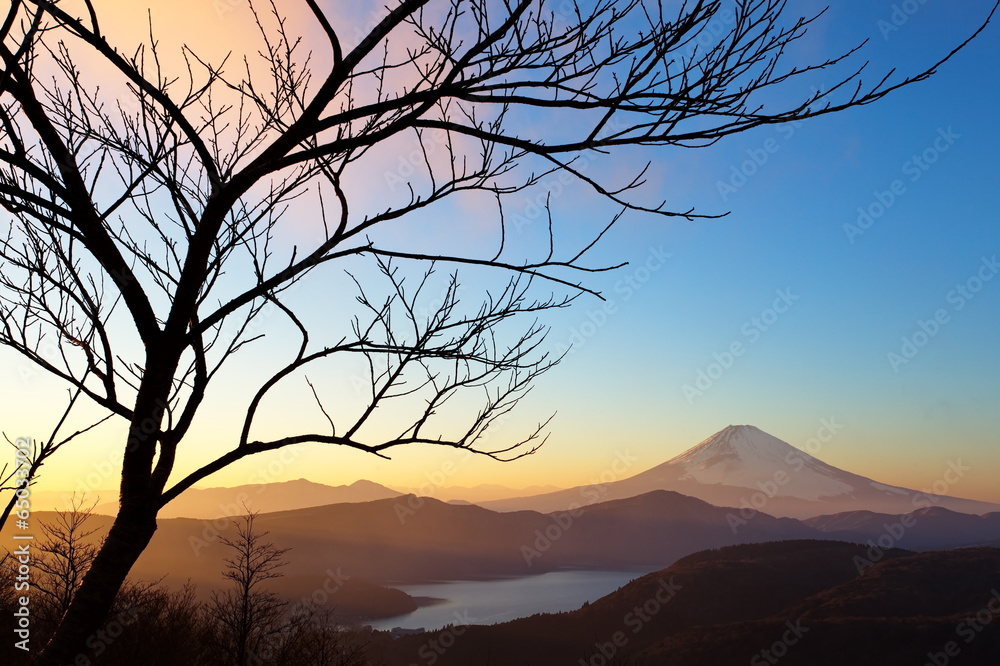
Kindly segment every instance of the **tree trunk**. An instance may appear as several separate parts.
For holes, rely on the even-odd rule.
[[[123,460],[119,511],[107,536],[70,605],[48,643],[32,662],[32,666],[60,666],[76,663],[77,656],[89,654],[88,640],[99,630],[109,615],[116,597],[130,570],[150,541],[156,529],[159,490],[151,485],[152,468],[172,377],[179,354],[169,355],[162,351],[147,355],[147,368],[138,391]]]
[[[124,511],[124,506],[115,521],[105,541],[50,641],[32,662],[33,666],[59,666],[76,663],[77,655],[89,653],[88,639],[96,633],[109,615],[115,599],[128,573],[151,539],[156,529],[155,511]]]

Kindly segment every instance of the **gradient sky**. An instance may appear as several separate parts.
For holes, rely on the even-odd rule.
[[[234,465],[202,485],[227,485],[301,478],[337,485],[363,478],[398,487],[496,483],[516,487],[538,484],[577,485],[602,477],[619,454],[631,461],[630,474],[665,461],[729,424],[750,423],[800,448],[830,421],[839,427],[815,454],[829,463],[888,483],[923,489],[940,479],[952,460],[972,468],[948,494],[1000,502],[1000,353],[1000,278],[992,280],[1000,244],[996,195],[1000,188],[1000,138],[995,113],[1000,104],[1000,26],[996,23],[928,81],[907,88],[878,103],[794,126],[762,128],[702,150],[631,151],[600,165],[621,180],[642,157],[655,160],[644,200],[666,200],[673,208],[730,214],[721,220],[682,221],[629,214],[597,250],[594,263],[629,261],[629,266],[591,281],[608,299],[581,298],[575,308],[549,316],[551,349],[576,344],[564,362],[547,376],[496,436],[516,438],[555,411],[549,442],[534,456],[504,464],[433,446],[394,451],[391,461],[319,445],[305,446],[284,458],[261,456]],[[988,2],[911,4],[918,9],[895,30],[885,32],[896,2],[837,2],[798,47],[797,59],[838,53],[866,38],[871,80],[893,66],[901,73],[918,72],[963,39],[989,11]],[[5,390],[1,429],[9,436],[42,436],[65,391],[40,376],[25,376],[23,363],[4,349],[0,354]],[[113,488],[125,426],[118,422],[51,461],[43,479],[43,489]],[[251,366],[224,375],[179,459],[182,468],[219,453],[231,442],[243,399],[238,388],[252,376]],[[594,229],[611,211],[579,184],[551,194],[570,235]],[[219,43],[223,34],[237,43],[247,26],[235,2],[231,11],[190,20]],[[329,283],[316,279],[293,296],[317,313],[331,311]],[[263,363],[293,338],[277,324],[269,341],[247,358]],[[302,394],[296,391],[270,409],[268,429],[286,424]],[[352,399],[349,376],[319,377],[340,400]],[[475,208],[468,202],[447,208],[454,216],[475,219]],[[904,338],[919,345],[904,363],[889,355],[904,356]],[[822,6],[808,1],[790,8],[807,14]],[[874,215],[865,230],[858,224],[859,208]],[[478,242],[474,223],[465,228],[467,242]],[[725,357],[736,342],[741,355]]]

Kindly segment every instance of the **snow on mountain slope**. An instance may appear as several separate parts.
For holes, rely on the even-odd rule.
[[[850,476],[769,434],[753,426],[744,425],[728,427],[664,464],[684,471],[678,478],[693,480],[703,484],[719,484],[758,489],[760,484],[775,483],[775,471],[788,468],[794,471],[780,487],[780,494],[790,495],[809,500],[852,493],[855,489],[848,480]]]
[[[998,510],[998,505],[892,486],[837,468],[753,426],[731,425],[670,460],[633,476],[612,482],[574,488],[546,494],[482,503],[485,507],[500,511],[531,510],[547,512],[564,510],[596,502],[631,497],[659,489],[670,490],[701,499],[714,505],[741,509],[741,515],[750,515],[758,511],[781,517],[803,518],[846,511],[866,510],[889,514],[901,514],[936,505],[960,513],[979,514]]]

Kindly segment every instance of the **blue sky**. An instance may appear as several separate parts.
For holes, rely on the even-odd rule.
[[[951,461],[960,459],[972,469],[950,493],[1000,501],[995,481],[1000,468],[997,330],[1000,324],[1000,279],[984,281],[971,299],[956,294],[995,272],[991,259],[1000,252],[996,197],[1000,187],[1000,138],[995,119],[1000,100],[1000,25],[995,24],[930,80],[907,88],[875,104],[793,126],[761,128],[699,150],[632,151],[598,165],[622,179],[643,156],[655,160],[643,198],[728,217],[690,222],[629,213],[594,254],[595,263],[628,260],[630,266],[592,279],[608,300],[585,297],[574,308],[550,316],[552,350],[577,342],[563,364],[546,376],[499,435],[514,437],[555,411],[549,443],[536,455],[507,465],[428,447],[397,452],[389,462],[355,452],[307,446],[263,479],[304,478],[335,484],[366,478],[396,486],[491,483],[572,485],[600,477],[619,453],[627,452],[635,473],[664,461],[731,423],[751,423],[799,447],[833,421],[838,428],[817,456],[833,464],[890,483],[922,488],[936,482]],[[828,56],[869,38],[861,59],[871,60],[866,82],[894,67],[902,74],[919,71],[961,41],[989,11],[988,3],[880,2],[839,2],[808,35],[794,57]],[[577,184],[553,198],[571,239],[599,225],[611,211]],[[116,455],[115,429],[52,467],[52,478],[64,480]],[[34,380],[9,401],[11,427],[26,429],[32,404],[52,399],[53,384]],[[257,458],[221,472],[210,485],[235,485],[255,480],[273,459]],[[219,448],[232,430],[218,416],[196,429],[197,449]],[[303,288],[303,303],[330,297],[322,282]],[[217,413],[240,406],[236,397],[226,392],[210,403]],[[858,224],[859,208],[872,212],[872,223],[860,234],[844,227]],[[19,362],[5,354],[3,369],[17,386]],[[904,354],[904,339],[914,342],[915,356],[894,364],[889,354]],[[894,5],[916,10],[892,24]],[[792,5],[790,11],[812,12],[821,6],[811,2]]]
[[[1000,55],[995,25],[930,80],[905,89],[876,104],[790,127],[762,128],[696,153],[677,151],[662,163],[665,187],[679,207],[689,202],[703,212],[731,211],[723,220],[688,223],[639,220],[620,229],[608,253],[623,252],[640,265],[648,247],[663,247],[674,256],[562,368],[562,379],[579,388],[562,409],[578,432],[619,441],[618,416],[645,427],[649,458],[679,450],[730,423],[753,423],[797,445],[815,434],[822,417],[835,417],[845,425],[821,456],[833,463],[895,483],[932,482],[947,457],[960,455],[977,465],[962,491],[1000,499],[991,487],[998,469],[997,440],[1000,356],[996,349],[1000,280],[977,282],[996,273],[990,261],[1000,249],[995,196],[998,188],[997,76],[990,66]],[[869,37],[873,73],[889,66],[911,73],[949,48],[985,8],[924,5],[884,41],[877,20],[893,15],[889,3],[847,3],[832,10],[825,32],[829,44]],[[746,349],[701,395],[683,393],[735,341]],[[941,311],[945,321],[910,360],[891,363],[890,352],[903,356],[904,338],[924,344],[920,324]],[[774,304],[778,289],[798,297],[765,331],[752,322]],[[570,315],[570,330],[586,321],[579,311]],[[591,373],[606,379],[595,386],[585,381]],[[860,207],[875,215],[858,223]]]

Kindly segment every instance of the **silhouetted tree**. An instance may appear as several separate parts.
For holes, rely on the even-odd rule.
[[[72,392],[66,408],[56,423],[49,437],[41,441],[27,440],[21,441],[6,439],[14,450],[11,458],[15,463],[5,462],[0,470],[0,492],[10,491],[10,495],[5,506],[0,511],[0,529],[2,529],[15,507],[21,502],[30,509],[30,488],[36,481],[36,474],[46,460],[71,441],[100,425],[111,418],[114,414],[110,414],[85,428],[60,436],[66,421],[83,392],[78,387]],[[0,333],[0,345],[5,343],[4,333]],[[4,307],[0,304],[0,313]]]
[[[280,570],[287,564],[283,557],[289,549],[278,547],[266,538],[270,532],[258,530],[255,524],[258,514],[250,510],[235,523],[236,536],[220,535],[220,540],[232,553],[225,561],[224,577],[233,583],[229,588],[214,592],[203,613],[209,633],[207,654],[213,664],[239,666],[364,666],[367,662],[365,646],[353,636],[339,628],[331,612],[314,606],[294,607],[266,586],[267,582],[281,577]]]
[[[30,643],[43,643],[52,633],[70,604],[99,548],[101,540],[100,527],[93,524],[93,505],[88,505],[83,497],[73,496],[67,509],[39,517],[41,538],[31,543],[27,591],[14,586],[18,561],[5,549],[0,560],[0,582],[4,585],[0,603],[5,618],[12,617],[15,596],[28,595],[30,611]],[[151,665],[193,664],[192,651],[196,656],[206,642],[201,628],[195,625],[201,608],[193,599],[193,589],[187,588],[173,594],[155,583],[126,580],[113,602],[111,611],[96,631],[87,637],[86,648],[99,663],[125,666],[140,662]],[[20,650],[5,651],[11,645],[5,644],[0,656],[12,665],[28,663],[28,655]],[[92,663],[88,655],[82,652],[69,663],[76,664]],[[157,661],[147,651],[154,651],[157,643],[163,648],[161,660]],[[179,649],[177,645],[189,645],[190,649]]]
[[[928,77],[942,61],[908,78],[880,77],[865,87],[848,53],[811,63],[787,63],[789,47],[804,36],[813,18],[786,19],[780,0],[672,3],[632,0],[557,3],[544,0],[395,0],[357,45],[344,45],[346,30],[314,0],[301,5],[325,40],[322,65],[290,29],[275,1],[254,11],[261,38],[260,62],[229,70],[186,49],[183,72],[167,72],[155,39],[136,49],[109,42],[92,1],[12,0],[0,26],[0,203],[11,215],[0,239],[0,341],[129,425],[123,444],[120,508],[108,535],[37,664],[51,666],[72,660],[107,617],[126,576],[154,533],[158,509],[192,485],[243,457],[308,442],[345,446],[379,455],[398,445],[428,443],[471,449],[502,460],[527,454],[543,442],[545,423],[519,441],[486,445],[483,436],[557,360],[542,351],[545,327],[536,321],[517,335],[507,325],[565,305],[590,288],[579,280],[585,273],[613,267],[587,264],[588,252],[626,210],[694,219],[700,214],[637,200],[644,173],[618,186],[589,159],[625,146],[702,146],[761,125],[801,120],[876,101],[897,88]],[[196,469],[177,469],[177,454],[219,369],[258,336],[251,326],[267,307],[284,316],[302,337],[288,361],[249,397],[240,435],[225,454]],[[354,414],[331,413],[310,383],[325,429],[256,437],[253,424],[262,402],[278,384],[336,356],[364,358],[369,368],[367,404]],[[551,209],[542,248],[512,241],[509,200],[553,173],[582,182],[619,209],[603,230],[584,240],[563,239]],[[311,329],[284,295],[308,274],[334,266],[357,266],[362,258],[378,265],[385,281],[356,280],[362,313],[341,330]],[[496,208],[478,215],[496,238],[495,250],[409,243],[386,228],[425,210],[420,227],[447,240],[451,222],[439,204],[467,192],[486,193]],[[431,278],[407,279],[408,266],[433,263],[506,272],[510,281],[494,293],[462,294],[454,276],[436,305],[427,307]],[[399,183],[369,179],[365,186],[383,208],[360,214],[350,178],[381,150],[392,151],[408,136],[416,152]],[[278,254],[284,211],[308,196],[313,206],[294,210],[319,231],[319,240]],[[372,434],[373,414],[408,399],[416,406],[395,435]],[[458,393],[481,396],[460,431],[438,414]],[[798,93],[813,71],[851,66],[822,92]],[[560,291],[537,295],[540,282]]]
[[[225,561],[224,577],[234,583],[229,589],[214,592],[206,610],[208,616],[216,627],[216,636],[220,644],[215,663],[242,666],[271,663],[260,656],[278,652],[277,645],[285,629],[283,623],[289,604],[263,585],[268,581],[281,577],[280,569],[286,565],[283,555],[290,549],[278,547],[266,539],[269,532],[255,529],[256,513],[249,511],[235,523],[236,537],[220,536],[219,540],[233,552]]]
[[[161,586],[127,584],[119,595],[103,633],[98,636],[102,650],[94,662],[111,666],[132,666],[139,663],[145,666],[214,666],[215,662],[208,659],[211,635],[204,622],[203,605],[196,600],[194,587],[189,584],[177,591]]]
[[[93,505],[85,506],[83,498],[74,495],[69,509],[57,511],[52,519],[41,523],[42,538],[34,549],[32,560],[34,577],[33,601],[36,618],[51,631],[69,607],[99,549],[99,542],[92,538],[99,528],[86,525],[92,516]]]
[[[334,614],[327,609],[311,608],[303,617],[294,622],[293,630],[287,642],[288,649],[283,661],[290,666],[305,664],[312,666],[368,666],[375,663],[369,660],[368,645],[364,638],[364,630],[347,631],[337,625]]]

